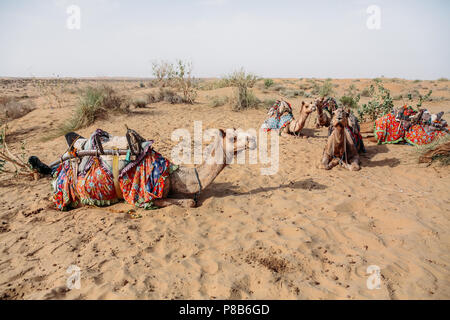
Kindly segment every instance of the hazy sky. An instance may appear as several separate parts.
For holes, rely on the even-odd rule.
[[[222,76],[240,67],[264,77],[323,77],[342,78],[377,77],[381,76],[420,79],[450,78],[450,0],[307,0],[121,0],[0,0],[0,76],[41,76],[84,77],[109,76],[151,77],[151,61],[158,59],[173,60],[179,58],[193,61],[195,76]],[[81,30],[69,30],[66,25],[69,15],[66,11],[69,5],[77,5],[81,10]],[[369,16],[366,9],[371,5],[377,5],[381,10],[381,30],[370,30],[366,23]]]

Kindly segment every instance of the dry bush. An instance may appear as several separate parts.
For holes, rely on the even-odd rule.
[[[197,96],[197,91],[196,89],[197,81],[192,74],[192,63],[181,60],[177,60],[175,64],[173,64],[163,61],[153,63],[153,74],[158,80],[162,87],[171,86],[182,92],[183,97],[181,102],[178,102],[177,97],[173,98],[177,101],[167,101],[172,103],[184,103],[193,104]]]
[[[261,102],[253,93],[253,92],[249,89],[253,87],[258,80],[258,78],[255,74],[247,73],[243,68],[240,70],[235,72],[228,76],[228,80],[231,85],[236,88],[235,93],[233,99],[233,110],[239,110],[257,107]]]
[[[222,106],[228,103],[229,99],[227,96],[214,96],[213,98],[212,96],[210,103],[208,104],[212,107],[217,107]]]
[[[317,95],[321,97],[326,97],[331,96],[334,94],[333,85],[331,81],[331,79],[327,79],[322,85],[320,85],[316,83],[313,86],[312,94],[315,95]]]
[[[34,103],[30,102],[26,104],[15,100],[15,99],[8,97],[0,97],[0,119],[4,122],[20,118],[24,116],[35,109]]]
[[[6,142],[7,130],[7,125],[4,125],[0,130],[0,174],[12,174],[16,176],[24,176],[38,178],[38,174],[34,172],[31,168],[26,159],[27,159],[25,152],[25,146],[22,142],[20,153],[16,153],[11,151],[8,147]]]
[[[148,103],[148,99],[142,98],[141,97],[136,99],[135,99],[133,103],[136,108],[144,108],[146,107]]]
[[[446,166],[450,165],[450,133],[439,139],[429,144],[421,146],[416,147],[416,152],[419,158],[419,162],[424,163],[429,163],[437,161],[442,165]]]
[[[152,68],[153,74],[156,79],[161,86],[166,86],[170,84],[174,71],[174,69],[173,64],[166,61],[156,61],[152,62]]]
[[[211,81],[205,80],[200,81],[197,85],[197,88],[200,90],[206,91],[219,89],[229,87],[230,85],[227,79],[218,79],[220,80],[215,80]]]
[[[185,62],[181,60],[178,60],[176,66],[174,70],[174,74],[173,79],[175,86],[182,91],[183,95],[183,102],[187,103],[192,104],[194,103],[197,96],[197,92],[195,88],[195,80],[192,74],[192,70],[193,70],[191,62]]]
[[[173,90],[165,88],[161,88],[159,92],[158,101],[162,101],[167,102],[173,104],[180,104],[185,102],[184,99]]]
[[[158,92],[155,92],[147,94],[147,104],[149,104],[161,102],[167,102],[171,104],[179,104],[184,103],[184,99],[173,90],[168,88],[160,88]]]

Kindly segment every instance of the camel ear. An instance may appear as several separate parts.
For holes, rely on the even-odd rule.
[[[302,106],[306,104],[304,103],[306,102],[302,101]]]
[[[226,137],[226,131],[222,130],[224,129],[219,129],[220,133],[221,133],[222,137]]]

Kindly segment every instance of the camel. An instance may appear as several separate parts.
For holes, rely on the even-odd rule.
[[[293,119],[290,123],[280,130],[280,135],[283,136],[289,136],[293,135],[297,136],[301,136],[301,130],[303,129],[308,118],[312,112],[316,111],[316,106],[310,103],[305,103],[303,100],[302,103],[300,111],[300,115],[298,120]]]
[[[227,165],[234,156],[243,151],[248,149],[253,150],[256,148],[256,138],[246,133],[239,133],[234,129],[226,132],[222,130],[218,130],[213,143],[209,147],[210,149],[203,164],[196,168],[180,166],[165,179],[165,186],[162,199],[153,199],[153,205],[161,208],[173,205],[190,208],[196,206],[196,201],[188,197],[195,196],[196,199],[201,191],[208,187]],[[113,137],[107,142],[102,144],[102,149],[107,150],[111,149],[122,150],[128,148],[127,137]],[[36,157],[31,157],[29,161],[33,168],[37,170],[42,174],[50,174],[51,170],[48,166],[44,164]],[[88,140],[74,133],[71,134],[81,138],[69,144],[74,146],[78,150],[82,150]],[[106,153],[98,156],[110,167],[112,167],[113,156]],[[121,169],[127,164],[122,155],[119,159],[119,168]],[[222,153],[216,155],[216,151]],[[116,179],[117,173],[113,173]],[[85,159],[84,157],[80,163]]]
[[[332,98],[325,99],[325,97],[321,97],[323,98],[316,100],[315,105],[317,110],[318,116],[316,120],[316,128],[327,127],[331,126],[331,119],[332,117],[327,113],[330,112],[332,114],[335,109],[336,109],[337,105],[336,106],[336,101]],[[325,111],[323,110],[327,110],[329,112],[323,112]]]
[[[155,200],[155,205],[159,207],[164,207],[172,205],[191,207],[195,207],[195,200],[185,198],[199,194],[202,190],[208,187],[227,165],[234,156],[243,151],[248,149],[253,150],[257,147],[255,137],[245,134],[245,139],[236,139],[238,135],[235,131],[226,133],[221,129],[219,138],[215,140],[208,155],[203,164],[196,168],[190,168],[181,166],[169,176],[170,177],[166,180],[170,188],[166,188],[163,199]],[[215,154],[215,150],[221,150],[222,154],[217,158]],[[184,199],[177,199],[169,198],[169,196],[183,197]],[[216,161],[219,157],[221,161]],[[198,174],[198,180],[197,178],[196,170]],[[233,148],[228,147],[233,145]]]
[[[349,124],[349,113],[341,107],[334,111],[331,123],[331,127],[332,131],[328,138],[328,140],[324,150],[322,160],[319,166],[322,169],[329,170],[339,164],[351,171],[360,171],[360,160],[358,152],[350,133]]]

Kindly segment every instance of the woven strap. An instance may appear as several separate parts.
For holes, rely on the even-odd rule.
[[[113,176],[113,180],[116,193],[117,197],[120,199],[124,198],[123,197],[119,182],[119,154],[117,151],[117,154],[113,155],[112,168]]]

